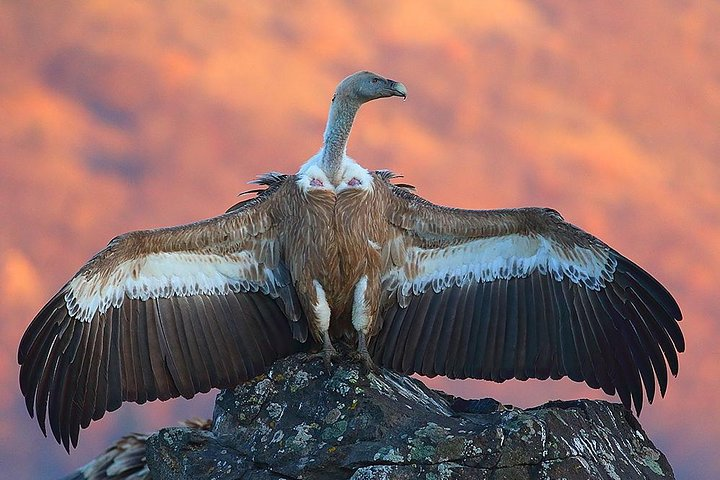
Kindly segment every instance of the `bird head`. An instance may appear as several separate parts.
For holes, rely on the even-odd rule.
[[[353,74],[344,79],[338,86],[333,97],[333,101],[340,98],[361,104],[375,99],[396,96],[406,98],[407,92],[406,87],[401,83],[384,77],[375,73],[367,71],[361,71]]]

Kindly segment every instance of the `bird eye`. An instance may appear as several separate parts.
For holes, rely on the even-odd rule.
[[[380,79],[376,77],[375,76],[372,80],[372,83],[376,83],[380,81]]]

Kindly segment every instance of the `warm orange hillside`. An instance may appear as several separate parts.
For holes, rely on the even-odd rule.
[[[683,309],[688,352],[681,356],[680,377],[670,384],[668,395],[643,412],[642,423],[675,467],[679,478],[707,478],[720,469],[720,460],[713,452],[720,440],[720,360],[717,285],[720,257],[720,6],[716,1],[606,3],[549,1],[417,2],[352,2],[130,2],[117,7],[107,2],[0,2],[0,224],[0,463],[18,477],[58,476],[94,456],[113,438],[125,432],[171,424],[183,416],[211,416],[212,395],[201,401],[124,408],[83,432],[80,449],[69,457],[51,440],[44,440],[35,423],[27,417],[17,383],[16,348],[23,330],[42,305],[84,261],[115,235],[127,230],[180,223],[217,214],[231,204],[255,174],[271,170],[292,172],[319,147],[331,93],[340,78],[359,69],[373,69],[407,84],[409,100],[377,102],[362,108],[348,152],[368,168],[389,168],[403,173],[422,195],[438,203],[477,208],[540,205],[551,206],[647,268],[672,290]],[[466,396],[489,396],[524,406],[558,397],[600,396],[587,387],[569,382],[510,382],[505,385],[432,379],[432,384]]]

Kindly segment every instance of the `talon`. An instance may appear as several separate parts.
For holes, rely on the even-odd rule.
[[[381,372],[380,368],[376,365],[367,351],[363,352],[359,350],[351,354],[354,360],[360,363],[365,373],[369,373],[371,372],[377,375],[379,375]]]
[[[330,369],[333,360],[336,360],[340,358],[340,355],[332,344],[330,340],[329,335],[325,332],[324,338],[323,345],[322,349],[318,352],[307,356],[305,361],[308,362],[314,360],[318,358],[322,358],[324,362],[326,369]]]
[[[362,332],[358,332],[358,347],[356,351],[352,354],[355,360],[361,363],[366,373],[380,374],[380,369],[373,361],[367,349],[365,336]]]
[[[341,357],[334,347],[328,349],[324,348],[317,353],[309,354],[306,358],[306,362],[312,361],[317,359],[322,358],[327,368],[330,368],[333,360],[337,360]]]

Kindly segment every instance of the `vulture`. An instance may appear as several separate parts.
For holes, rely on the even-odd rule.
[[[41,310],[28,327],[19,345],[20,385],[30,416],[35,416],[45,436],[48,422],[55,439],[67,449],[77,446],[79,431],[125,402],[144,402],[181,396],[187,398],[214,388],[231,388],[264,372],[275,360],[303,350],[330,363],[340,355],[336,347],[349,345],[348,353],[370,370],[385,367],[402,373],[492,380],[569,378],[614,396],[639,414],[645,397],[652,403],[657,389],[664,396],[670,374],[678,375],[678,353],[684,350],[680,308],[669,292],[654,277],[596,237],[567,222],[557,211],[547,208],[468,210],[438,206],[416,195],[410,186],[396,183],[390,170],[368,171],[345,154],[355,115],[362,104],[383,97],[407,97],[405,85],[365,70],[343,79],[333,95],[322,148],[292,175],[270,173],[258,178],[256,195],[235,205],[222,215],[185,225],[126,233],[115,238],[80,269]]]

